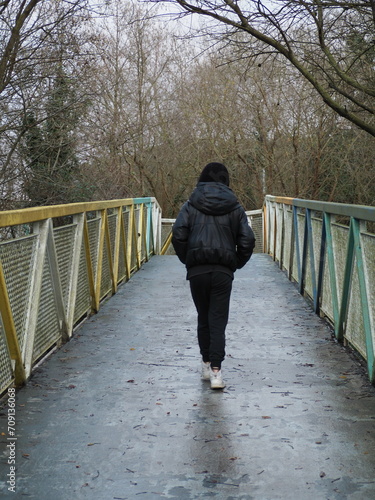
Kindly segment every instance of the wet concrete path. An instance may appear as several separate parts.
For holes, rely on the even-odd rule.
[[[358,363],[339,345],[332,341],[330,329],[313,312],[268,256],[256,254],[249,264],[235,275],[227,337],[227,357],[222,367],[227,386],[224,391],[211,391],[208,383],[200,380],[200,362],[195,333],[196,317],[183,267],[174,256],[154,257],[109,301],[77,331],[73,339],[39,367],[26,388],[21,389],[16,395],[16,493],[7,492],[8,454],[6,436],[2,436],[0,498],[45,500],[180,499],[286,499],[290,500],[347,499],[359,500],[375,498],[375,392]],[[6,406],[1,413],[1,426],[6,434]]]

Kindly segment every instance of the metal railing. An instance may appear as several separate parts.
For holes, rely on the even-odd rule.
[[[375,221],[375,207],[352,205],[267,196],[265,211],[266,238],[265,249],[279,263],[279,267],[286,270],[289,279],[297,282],[300,293],[310,298],[315,312],[327,318],[334,327],[336,338],[350,344],[366,360],[370,382],[375,383],[374,350],[375,338],[375,233],[369,229]]]
[[[98,311],[102,300],[116,292],[118,285],[129,278],[152,254],[167,253],[173,220],[162,219],[160,207],[154,198],[130,199],[40,207],[0,213],[0,394],[12,384],[21,385],[26,381],[36,363],[55,346],[69,340],[80,321],[89,315]],[[267,195],[264,210],[246,212],[257,239],[256,251],[270,254],[287,273],[290,280],[297,281],[300,293],[311,299],[315,312],[329,319],[335,330],[336,337],[354,347],[367,362],[370,381],[375,382],[374,364],[375,278],[375,235],[368,227],[375,222],[375,208],[277,197]]]
[[[20,210],[0,212],[0,393],[11,384],[22,385],[30,375],[33,367],[51,348],[68,340],[77,324],[88,315],[98,311],[102,300],[116,292],[118,285],[129,278],[151,255],[160,251],[161,209],[154,198],[137,198],[120,200],[39,207]]]

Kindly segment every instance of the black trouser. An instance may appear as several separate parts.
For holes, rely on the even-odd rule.
[[[216,367],[221,368],[221,363],[224,359],[225,355],[225,331],[228,320],[230,298],[232,286],[232,277],[222,272],[210,272],[190,278],[190,285],[192,297],[198,313],[198,341],[202,357],[205,362],[210,361],[212,367]]]

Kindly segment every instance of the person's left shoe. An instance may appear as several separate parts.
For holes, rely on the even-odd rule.
[[[210,369],[210,377],[211,389],[223,389],[225,388],[225,384],[223,380],[221,370],[218,370],[218,371]]]
[[[202,380],[210,380],[210,362],[204,362],[202,359],[202,363],[201,376]]]

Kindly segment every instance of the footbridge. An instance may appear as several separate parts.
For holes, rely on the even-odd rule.
[[[227,336],[227,357],[222,367],[227,389],[213,392],[200,377],[200,362],[195,333],[195,312],[184,270],[170,246],[171,220],[163,219],[159,205],[153,197],[34,208],[0,213],[0,389],[2,397],[0,415],[0,496],[7,499],[67,500],[156,499],[344,499],[358,500],[375,498],[375,390],[374,386],[375,300],[375,208],[267,196],[263,208],[247,214],[257,238],[256,252],[248,264],[235,274]]]

